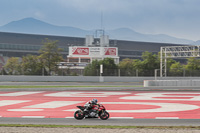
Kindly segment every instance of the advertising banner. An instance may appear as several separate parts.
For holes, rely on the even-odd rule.
[[[117,54],[116,48],[104,48],[104,54],[107,55],[116,56]]]
[[[72,47],[72,55],[89,55],[89,48],[85,47]]]
[[[70,47],[69,50],[69,55],[72,57],[99,57],[101,58],[105,56],[106,57],[114,57],[118,56],[118,49],[115,47]]]
[[[93,56],[100,56],[100,52],[101,48],[99,47],[90,47],[90,55]]]

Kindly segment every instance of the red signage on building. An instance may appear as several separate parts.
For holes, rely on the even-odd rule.
[[[79,47],[73,47],[72,50],[72,54],[75,55],[89,55],[89,48]]]
[[[104,51],[105,55],[112,55],[116,56],[117,52],[116,54],[116,48],[104,48],[105,53]]]

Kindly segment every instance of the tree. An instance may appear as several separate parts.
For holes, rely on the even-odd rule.
[[[10,58],[9,58],[5,66],[3,67],[5,68],[7,73],[10,75],[14,75],[21,74],[21,67],[19,62],[19,58],[17,57],[12,57]]]
[[[145,51],[142,55],[142,60],[143,58],[142,64],[141,66],[144,72],[144,75],[142,76],[152,76],[154,74],[154,70],[159,68],[160,63],[157,55],[156,54],[152,54],[152,53],[146,51],[146,53]]]
[[[172,73],[168,75],[177,76],[183,76],[183,65],[180,64],[180,62],[177,62],[173,64],[170,66],[170,73]]]
[[[23,69],[23,74],[26,75],[42,75],[43,71],[42,68],[43,70],[42,64],[39,59],[39,56],[33,55],[26,55],[28,56],[23,56],[22,60],[22,64],[21,65]]]
[[[187,65],[184,67],[188,70],[200,70],[200,60],[194,57],[191,57],[187,59],[188,61],[187,60]]]
[[[104,59],[99,61],[99,70],[100,68],[101,63],[103,66],[103,75],[106,76],[116,76],[117,75],[117,71],[118,67],[115,63],[113,58],[106,58]]]
[[[127,58],[125,60],[124,58],[121,62],[120,60],[119,67],[121,69],[133,69],[133,65],[132,67],[133,63],[132,65],[133,61],[134,60]]]
[[[60,53],[63,50],[60,48],[58,48],[57,42],[59,41],[54,41],[47,39],[46,38],[44,42],[43,40],[43,44],[44,44],[42,48],[39,51],[40,55],[39,58],[44,68],[47,69],[49,75],[51,75],[52,70],[56,70],[57,69],[56,65],[57,67],[57,63],[62,61],[63,59]]]
[[[114,71],[116,71],[118,67],[117,66],[114,62],[115,61],[111,58],[106,58],[103,60],[99,60],[101,61],[96,60],[92,61],[92,63],[85,67],[84,71],[84,75],[87,76],[98,76],[100,72],[100,66],[102,63],[103,67],[103,72],[104,70],[103,75],[105,76],[109,76],[114,74]]]
[[[87,66],[85,67],[84,71],[84,75],[87,76],[98,76],[99,74],[99,66],[100,68],[99,61],[97,60],[93,60],[95,61],[91,61],[93,62],[91,63]]]
[[[169,60],[168,58],[166,64],[167,62],[167,69],[170,69],[171,65],[178,63],[174,60],[169,58]]]
[[[144,70],[143,65],[141,60],[137,59],[133,60],[133,68],[135,72],[136,70],[139,77],[139,75],[142,76],[144,75]]]
[[[133,59],[125,58],[127,59],[123,59],[119,64],[120,71],[122,76],[131,76],[135,75],[134,65],[132,64],[134,64],[134,60]]]
[[[185,66],[185,71],[186,75],[193,76],[200,76],[199,72],[200,68],[200,60],[194,57],[191,57],[187,59],[187,64]]]

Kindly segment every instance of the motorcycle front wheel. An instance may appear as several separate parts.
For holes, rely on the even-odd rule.
[[[84,112],[79,110],[77,110],[74,114],[74,118],[78,120],[82,120],[85,116]]]
[[[101,113],[99,117],[103,120],[107,120],[109,117],[109,113],[106,111],[105,111]]]

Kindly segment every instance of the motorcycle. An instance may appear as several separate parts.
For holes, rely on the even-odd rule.
[[[93,107],[88,111],[84,111],[85,109],[85,107],[83,106],[78,106],[76,107],[80,109],[81,110],[77,110],[74,114],[74,118],[78,120],[82,120],[84,118],[96,118],[100,117],[100,119],[105,120],[107,120],[109,118],[109,114],[106,110],[104,106],[102,104],[98,104],[98,105],[91,106]]]

